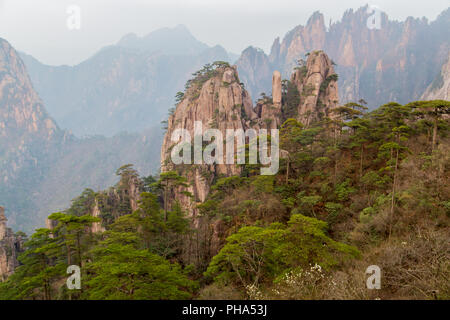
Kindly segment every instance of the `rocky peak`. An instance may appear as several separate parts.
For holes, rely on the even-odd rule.
[[[179,25],[173,28],[162,28],[154,31],[142,37],[140,37],[133,33],[131,33],[126,35],[116,44],[121,47],[151,52],[156,51],[166,54],[197,54],[209,48],[207,45],[195,39],[186,26],[182,25]]]
[[[339,100],[338,95],[337,75],[334,70],[333,64],[329,57],[322,51],[313,51],[308,57],[306,65],[297,68],[291,77],[291,81],[296,85],[300,95],[300,103],[298,109],[298,118],[303,124],[307,126],[314,120],[318,120],[322,116],[331,116],[331,110],[337,106]]]
[[[282,88],[281,73],[277,70],[273,72],[272,79],[272,98],[266,96],[262,96],[256,103],[256,105],[254,109],[258,117],[252,123],[252,127],[255,129],[274,129],[279,128],[281,124],[282,102]]]
[[[270,88],[271,85],[270,78],[272,74],[272,65],[268,57],[263,50],[253,47],[249,47],[243,51],[237,62],[236,62],[241,79],[245,84],[247,89],[254,101],[262,92],[260,88]],[[275,43],[273,48],[274,56],[270,58],[275,59],[275,54],[279,49],[279,42],[277,46]]]
[[[29,164],[27,159],[31,159],[32,164],[37,165],[40,156],[56,142],[61,141],[64,137],[64,132],[60,130],[56,124],[46,111],[40,99],[32,85],[24,64],[18,54],[7,41],[0,38],[0,144],[1,148],[0,167],[0,177],[2,183],[9,182],[18,176],[22,168]]]
[[[191,80],[182,100],[178,105],[174,113],[169,118],[167,138],[171,131],[178,123],[180,128],[193,132],[195,121],[202,121],[204,129],[213,128],[223,130],[226,128],[241,128],[244,119],[248,117],[250,119],[254,116],[252,113],[252,105],[250,97],[241,84],[235,67],[225,66],[221,66],[211,70],[205,70],[197,74],[197,77]]]
[[[17,53],[8,42],[0,38],[0,120],[0,138],[6,136],[8,130],[22,131],[26,133],[33,134],[40,133],[45,139],[49,139],[59,130],[56,124],[47,114],[38,95],[34,90],[24,64]]]
[[[204,221],[198,214],[198,205],[206,200],[215,178],[240,175],[241,167],[234,164],[225,164],[226,150],[226,144],[223,148],[224,163],[182,165],[175,165],[171,160],[171,152],[174,145],[178,144],[179,140],[172,141],[172,134],[178,129],[184,129],[189,132],[192,144],[196,134],[195,124],[201,122],[203,133],[207,129],[218,129],[226,140],[227,134],[227,129],[243,129],[275,128],[280,125],[281,97],[281,74],[277,72],[268,76],[269,82],[272,78],[273,98],[266,96],[259,100],[257,105],[254,109],[251,98],[240,81],[236,66],[216,62],[212,65],[207,66],[202,70],[194,74],[194,78],[187,83],[187,88],[185,92],[173,113],[169,117],[161,151],[161,172],[175,170],[187,179],[190,186],[186,189],[174,190],[170,198],[172,203],[166,204],[168,209],[176,200],[192,219],[193,224],[198,227]],[[187,243],[184,255],[186,263],[192,263],[191,259],[196,255],[195,248]],[[219,227],[215,224],[213,233],[217,235]],[[190,197],[183,191],[187,191],[193,196]],[[217,236],[211,242],[216,243]],[[233,151],[237,151],[236,143]],[[218,245],[212,245],[217,249]],[[252,53],[257,53],[252,49]]]
[[[280,39],[278,36],[274,41],[272,45],[271,50],[269,57],[270,63],[275,66],[278,66],[279,62],[279,56],[281,43],[280,45]]]
[[[450,44],[448,34],[450,26],[450,8],[441,13],[436,20],[429,22],[425,19],[409,18],[402,22],[390,20],[384,12],[378,12],[367,5],[356,10],[347,10],[339,21],[331,23],[329,29],[325,28],[323,16],[319,13],[314,13],[305,26],[299,25],[287,33],[281,41],[275,40],[268,58],[269,67],[259,79],[257,64],[247,59],[237,61],[240,74],[246,85],[254,92],[264,92],[271,88],[267,76],[278,69],[285,78],[289,77],[298,60],[303,58],[306,53],[323,49],[337,64],[336,71],[339,75],[340,95],[343,103],[357,101],[362,98],[367,101],[370,109],[391,101],[403,103],[418,99],[433,80],[448,55]],[[368,27],[367,23],[371,17],[379,19],[379,28]],[[259,61],[263,61],[266,57],[258,56]]]
[[[4,208],[2,207],[0,207],[0,240],[2,240],[5,238],[7,229],[6,230],[6,225],[7,219],[5,216],[4,212]]]
[[[280,46],[280,51],[278,55],[284,62],[282,72],[284,75],[288,75],[295,66],[298,59],[302,57],[307,52],[324,48],[326,37],[326,29],[324,21],[324,16],[319,12],[315,12],[309,19],[306,26],[299,26],[289,33],[283,40]],[[273,55],[277,54],[274,50]]]
[[[22,59],[16,51],[7,41],[0,38],[0,192],[3,201],[8,205],[9,221],[10,226],[17,227],[18,221],[38,221],[34,216],[24,217],[27,213],[23,212],[24,202],[28,203],[39,194],[43,186],[39,184],[42,179],[50,174],[49,161],[60,156],[53,152],[56,146],[62,146],[67,139],[71,139],[71,136],[60,130],[56,124],[47,112],[40,98],[34,89]],[[33,216],[37,210],[32,208]]]
[[[165,135],[161,151],[161,171],[165,172],[174,170],[187,179],[189,186],[186,190],[175,190],[169,198],[178,202],[192,219],[194,224],[199,224],[202,218],[198,216],[198,205],[205,201],[215,178],[239,175],[241,171],[241,167],[234,164],[223,164],[219,163],[207,164],[176,165],[172,163],[171,154],[174,146],[181,142],[180,132],[174,132],[178,129],[187,130],[191,144],[196,137],[196,124],[201,123],[203,132],[207,129],[218,129],[225,139],[227,129],[256,129],[271,129],[280,128],[283,108],[282,77],[280,71],[275,71],[267,76],[272,88],[272,96],[263,94],[254,108],[250,96],[240,81],[236,66],[230,66],[226,63],[216,62],[193,74],[194,78],[188,81],[185,92],[178,95],[179,102],[167,122],[167,131]],[[305,65],[295,71],[291,80],[303,94],[298,107],[299,118],[307,125],[312,121],[320,118],[320,114],[329,115],[329,111],[337,105],[337,76],[334,71],[333,64],[327,55],[321,51],[316,51],[311,54]],[[242,59],[250,56],[264,54],[253,48],[249,48]],[[224,158],[226,155],[226,144],[223,148]],[[174,142],[172,138],[173,133],[177,133]],[[181,191],[188,191],[192,197]],[[188,252],[187,257],[196,254]]]
[[[171,140],[172,135],[176,129],[184,129],[188,131],[192,139],[195,134],[195,122],[201,122],[203,130],[210,129],[218,129],[225,138],[227,129],[239,129],[246,130],[250,128],[275,128],[280,125],[279,118],[281,107],[281,74],[277,70],[271,77],[273,84],[273,98],[267,97],[260,100],[254,109],[250,96],[241,83],[235,66],[220,63],[196,73],[194,78],[188,82],[187,89],[172,115],[168,119],[167,131],[162,145],[161,160],[162,172],[172,170],[176,167],[170,161],[172,146],[178,143]],[[187,173],[191,187],[190,191],[194,196],[195,202],[201,202],[205,200],[214,176],[222,175],[227,176],[240,174],[240,168],[235,165],[223,164],[203,165],[193,165],[193,169]],[[180,201],[184,203],[184,207],[192,208],[191,213],[195,212],[189,198],[180,195]],[[205,172],[211,173],[205,176]]]
[[[282,76],[279,71],[275,71],[268,77],[272,84],[272,97],[263,95],[257,102],[254,108],[250,96],[241,83],[235,66],[230,66],[225,63],[216,63],[208,65],[202,70],[194,74],[194,78],[188,81],[185,92],[167,122],[167,131],[164,138],[161,153],[161,167],[163,172],[181,168],[172,164],[171,157],[172,148],[180,141],[172,141],[172,136],[177,129],[183,129],[189,132],[191,143],[195,133],[195,123],[201,123],[203,131],[207,129],[218,129],[225,138],[227,129],[274,129],[280,127],[283,106],[282,95]],[[309,56],[305,65],[297,68],[292,75],[291,80],[296,86],[301,96],[297,112],[299,120],[307,126],[313,121],[319,119],[323,116],[331,116],[331,110],[337,106],[338,100],[337,76],[330,58],[322,51],[314,51]],[[194,197],[194,202],[204,202],[208,194],[214,177],[236,175],[240,173],[240,167],[232,164],[194,164],[190,170],[181,170],[191,184],[189,191]],[[179,194],[177,198],[191,215],[195,215],[196,210],[189,197]]]
[[[226,129],[244,129],[248,127],[247,122],[257,117],[253,110],[251,98],[240,82],[236,67],[232,67],[226,64],[219,64],[210,69],[203,70],[197,73],[195,78],[189,81],[184,97],[168,120],[168,129],[163,142],[161,157],[162,165],[163,170],[171,168],[167,161],[170,156],[170,146],[172,145],[171,138],[173,131],[177,129],[184,129],[188,131],[193,138],[194,134],[194,125],[197,121],[202,123],[203,130],[210,129],[219,129],[225,135]],[[224,165],[218,165],[216,169],[218,173],[231,174],[230,170],[235,174],[237,169]],[[206,196],[206,192],[195,192],[202,201]]]

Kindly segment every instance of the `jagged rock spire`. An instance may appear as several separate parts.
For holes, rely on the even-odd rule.
[[[338,86],[337,81],[338,77],[334,70],[333,63],[326,53],[322,51],[313,51],[308,57],[306,65],[299,68],[292,74],[291,81],[296,85],[300,95],[300,103],[298,109],[298,120],[307,126],[312,122],[319,119],[324,116],[333,117],[331,110],[337,107],[339,101],[338,92]]]
[[[5,210],[4,207],[0,206],[0,240],[2,240],[5,238],[6,234],[6,225],[7,219],[4,213]]]
[[[6,219],[5,214],[5,208],[4,208],[0,206],[0,240],[2,240],[5,238],[6,234],[6,221],[9,219]]]
[[[4,207],[0,206],[0,221],[6,221],[7,219],[4,213],[5,211]]]

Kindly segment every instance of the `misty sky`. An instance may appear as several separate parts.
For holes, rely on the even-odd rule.
[[[250,44],[268,51],[275,37],[279,36],[283,37],[287,31],[300,24],[304,24],[313,12],[319,10],[325,15],[326,21],[339,20],[346,9],[351,8],[357,9],[367,3],[377,6],[388,14],[391,19],[402,20],[409,16],[418,17],[424,16],[433,21],[439,13],[449,7],[449,0],[377,0],[372,2],[353,0],[318,0],[312,1],[290,0],[143,0],[0,0],[0,37],[5,38],[17,49],[30,54],[45,63],[54,65],[63,64],[75,64],[84,60],[106,45],[116,43],[123,35],[133,32],[141,36],[161,27],[173,27],[179,24],[185,24],[197,39],[209,45],[220,44],[230,51],[238,54]],[[66,25],[68,15],[65,11],[69,5],[78,5],[81,9],[81,30],[69,31]]]

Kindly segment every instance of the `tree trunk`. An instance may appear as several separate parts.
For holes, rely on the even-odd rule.
[[[80,236],[80,232],[77,232],[77,247],[78,257],[80,265],[79,264],[80,270],[82,267],[82,260],[81,247]],[[83,289],[84,288],[80,287],[80,293],[79,297],[80,299],[82,292],[83,294]]]
[[[71,253],[70,244],[69,246],[68,242],[66,242],[67,254],[68,259],[66,260],[68,260],[68,264],[69,266],[72,265],[71,257]]]
[[[334,172],[334,176],[333,181],[335,187],[337,183],[337,173],[338,167],[337,160],[337,156],[336,154],[335,159]]]
[[[360,179],[362,178],[363,172],[363,158],[364,146],[365,145],[361,144],[361,148],[360,161]]]
[[[167,180],[166,185],[166,190],[163,192],[165,193],[164,196],[164,221],[167,222],[167,216],[168,206],[168,202],[167,204],[168,198],[167,200],[169,189],[168,191],[169,187],[169,183]]]
[[[397,147],[396,154],[396,158],[394,174],[393,182],[392,187],[391,206],[390,214],[389,238],[391,237],[392,229],[393,217],[394,213],[395,201],[395,191],[397,176],[398,165],[399,155],[399,150]]]
[[[334,159],[335,157],[334,166],[334,175],[333,182],[334,186],[336,186],[337,180],[337,171],[338,167],[337,160],[337,135],[335,135],[334,144],[334,153],[335,151]]]
[[[287,159],[287,165],[286,180],[286,184],[288,184],[289,174],[289,159]]]
[[[71,255],[71,251],[70,246],[67,241],[66,239],[67,254],[68,256],[68,264],[69,266],[72,265]],[[69,290],[69,300],[72,300],[72,294]]]
[[[78,232],[76,233],[77,245],[77,253],[79,261],[79,266],[81,269],[82,265],[81,248],[80,239],[80,233]]]
[[[438,120],[439,119],[435,118],[433,126],[433,130],[432,143],[432,154],[433,152],[434,151],[437,139],[437,134]]]
[[[44,299],[46,300],[50,300],[49,285],[47,280],[45,280],[44,285]]]
[[[50,295],[49,282],[47,279],[44,279],[43,287],[44,291],[44,300],[49,300],[51,299]],[[42,261],[42,265],[43,271],[46,267],[47,269],[47,264],[45,255],[41,255]]]

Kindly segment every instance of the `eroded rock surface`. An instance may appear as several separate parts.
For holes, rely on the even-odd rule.
[[[207,129],[218,129],[226,141],[227,129],[242,130],[277,129],[282,125],[283,117],[283,90],[281,72],[275,71],[272,75],[272,96],[263,95],[256,103],[254,108],[249,94],[240,82],[238,73],[235,66],[221,65],[215,69],[197,73],[195,78],[188,83],[188,88],[175,110],[168,120],[167,129],[161,151],[161,162],[162,172],[176,171],[187,179],[190,187],[175,188],[167,198],[171,200],[168,208],[177,202],[192,220],[194,227],[198,229],[205,229],[203,218],[199,214],[198,205],[206,201],[215,180],[221,177],[240,175],[241,167],[235,164],[217,163],[210,164],[200,163],[194,163],[195,157],[190,153],[191,164],[174,164],[171,157],[172,150],[181,140],[179,129],[183,129],[188,132],[191,144],[200,133],[196,132],[196,122],[201,124],[203,132]],[[331,117],[331,111],[338,103],[337,75],[335,74],[332,62],[324,52],[316,51],[311,54],[304,67],[295,71],[290,79],[302,94],[297,112],[298,118],[306,127],[312,122],[327,116]],[[217,250],[219,246],[220,230],[220,221],[209,221],[207,228],[211,228],[212,240],[211,250]],[[191,258],[196,256],[194,245],[187,240],[184,256],[187,263],[192,262]],[[223,150],[224,162],[226,158],[226,145],[224,140]],[[188,190],[192,197],[182,192]]]
[[[322,51],[314,51],[309,56],[305,66],[296,69],[291,77],[291,81],[296,85],[300,95],[300,103],[298,109],[298,120],[307,126],[314,120],[318,120],[322,117],[332,117],[331,110],[337,106],[339,101],[338,94],[337,74],[335,72],[330,58]]]
[[[421,100],[450,100],[450,52],[447,61],[442,67],[441,71],[439,73],[427,89],[421,98]]]
[[[7,219],[4,214],[4,208],[0,206],[0,281],[4,281],[7,277],[13,273],[15,269],[19,264],[17,258],[19,254],[23,249],[23,241],[22,236],[14,234],[12,230],[7,227]]]

